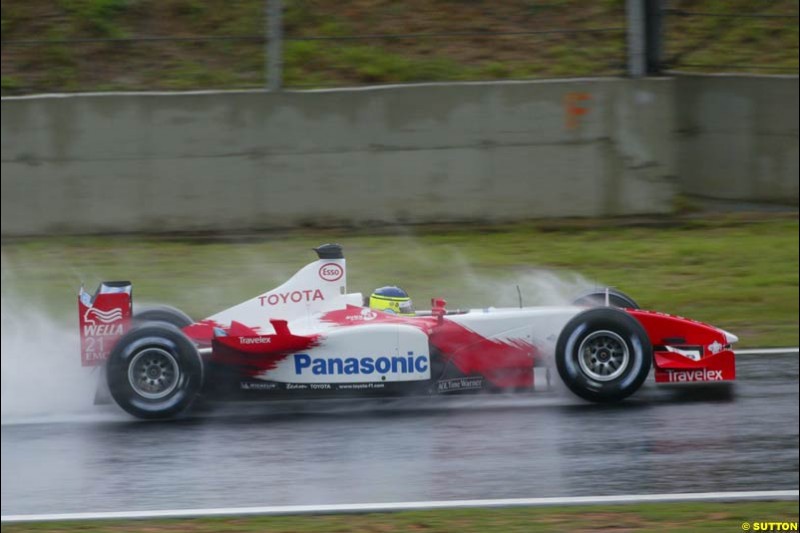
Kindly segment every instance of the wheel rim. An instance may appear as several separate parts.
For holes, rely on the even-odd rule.
[[[610,381],[619,377],[626,370],[630,358],[628,346],[621,336],[611,331],[603,330],[591,333],[581,343],[578,352],[579,365],[584,374],[596,381]]]
[[[159,399],[168,396],[177,386],[180,375],[178,363],[174,356],[166,350],[159,348],[147,348],[136,354],[129,365],[128,372],[129,382],[134,392],[147,399]]]

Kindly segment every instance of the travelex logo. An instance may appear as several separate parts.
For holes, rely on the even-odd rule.
[[[710,370],[706,369],[690,370],[678,370],[668,369],[669,382],[689,382],[712,381],[723,381],[723,377],[722,370]]]
[[[410,350],[406,356],[356,357],[339,358],[333,357],[329,358],[313,357],[307,354],[294,354],[294,360],[295,374],[299,376],[309,371],[315,375],[361,375],[398,373],[402,374],[423,373],[429,371],[428,355],[416,355]]]

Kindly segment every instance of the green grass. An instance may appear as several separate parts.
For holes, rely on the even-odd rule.
[[[745,522],[752,527],[754,522],[788,522],[797,525],[798,509],[796,501],[784,502],[696,503],[678,503],[613,506],[589,506],[533,508],[443,510],[339,515],[254,517],[207,519],[194,519],[47,523],[7,525],[2,529],[8,533],[57,532],[112,533],[178,531],[193,533],[216,532],[245,532],[268,531],[273,533],[364,532],[380,532],[423,531],[427,533],[442,533],[455,531],[465,533],[493,531],[507,533],[520,532],[613,531],[731,532],[742,531]]]
[[[66,8],[74,22],[80,25],[82,30],[89,35],[100,37],[119,38],[127,36],[125,31],[120,28],[119,21],[123,19],[131,2],[127,0],[61,0],[61,5]]]
[[[457,32],[461,36],[390,39],[284,41],[284,79],[286,86],[307,87],[426,81],[451,81],[625,74],[625,0],[532,2],[473,0],[408,0],[401,2],[310,0],[284,0],[284,34],[287,38],[308,37],[336,38],[382,34],[399,35]],[[201,42],[183,41],[9,45],[11,41],[159,36],[262,36],[266,30],[264,0],[163,0],[157,3],[126,0],[9,0],[2,3],[3,57],[3,95],[69,90],[132,90],[264,87],[266,58],[264,43],[254,40]],[[786,18],[689,17],[672,14],[665,16],[664,56],[679,68],[703,72],[736,71],[797,73],[798,63],[797,3],[787,0],[768,2],[752,0],[676,0],[667,7],[694,12],[784,14]],[[580,30],[614,27],[618,30],[596,33],[545,33],[553,29]],[[514,33],[502,36],[462,35],[481,31]]]
[[[445,297],[450,308],[517,305],[516,284],[521,288],[525,304],[550,303],[552,287],[566,297],[585,284],[614,286],[633,296],[642,307],[692,317],[729,330],[740,336],[740,347],[798,345],[798,221],[796,216],[745,217],[732,215],[700,219],[664,219],[648,225],[620,225],[618,221],[562,221],[494,226],[391,228],[373,235],[347,230],[304,230],[250,235],[246,239],[200,238],[88,237],[7,242],[2,245],[3,299],[9,302],[24,300],[63,321],[74,321],[75,294],[81,280],[91,289],[101,280],[130,279],[134,284],[135,301],[170,303],[199,319],[278,285],[314,257],[311,247],[330,241],[343,243],[348,261],[348,290],[368,293],[373,287],[397,283],[409,291],[420,309],[426,307],[431,297]]]
[[[366,83],[387,81],[400,82],[453,80],[469,77],[468,71],[456,63],[445,58],[415,58],[385,51],[379,48],[363,45],[344,45],[334,48],[316,41],[296,41],[286,43],[284,56],[285,66],[284,79],[286,84],[291,86],[326,85],[326,79],[315,72],[334,66],[339,75]]]
[[[769,15],[791,15],[786,18],[743,18],[672,15],[668,17],[664,53],[666,61],[675,63],[673,68],[702,72],[714,71],[713,65],[725,65],[717,71],[729,71],[769,73],[798,73],[798,41],[797,2],[765,2],[742,0],[707,0],[700,2],[693,0],[677,0],[668,4],[670,8],[690,12],[731,13],[761,13]],[[692,65],[712,65],[712,68]]]

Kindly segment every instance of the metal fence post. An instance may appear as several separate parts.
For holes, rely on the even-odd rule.
[[[267,67],[267,89],[270,91],[279,91],[282,86],[282,0],[266,0],[267,4],[267,21],[266,25],[267,35],[266,51]]]
[[[653,75],[661,72],[663,60],[663,19],[662,8],[663,0],[646,0],[646,11],[645,15],[646,23],[646,50],[647,74]]]
[[[646,67],[647,59],[646,54],[645,15],[645,8],[644,4],[646,0],[626,0],[627,36],[628,60],[627,72],[630,77],[637,78],[644,76],[646,73]]]

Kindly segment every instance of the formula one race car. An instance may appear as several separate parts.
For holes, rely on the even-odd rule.
[[[160,307],[133,313],[130,282],[103,282],[93,296],[81,289],[79,300],[82,361],[85,366],[106,365],[104,374],[111,397],[126,411],[140,418],[169,418],[187,409],[198,396],[225,399],[308,397],[434,395],[481,391],[531,391],[549,387],[551,365],[555,367],[566,386],[577,395],[592,402],[620,401],[638,390],[654,365],[657,384],[735,380],[734,354],[730,347],[738,337],[720,329],[689,319],[641,309],[625,294],[607,289],[585,295],[566,307],[489,308],[450,312],[442,299],[432,299],[432,310],[401,315],[366,307],[360,293],[347,293],[345,260],[340,245],[328,244],[315,249],[318,257],[279,287],[197,322],[174,308]]]

